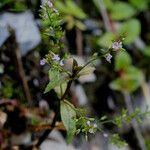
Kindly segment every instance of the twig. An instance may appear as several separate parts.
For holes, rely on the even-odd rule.
[[[142,150],[147,150],[146,146],[145,145],[144,139],[141,133],[141,131],[137,122],[134,118],[131,123],[137,138],[139,145],[141,149]],[[126,104],[126,106],[130,114],[134,111],[132,106],[131,99],[131,98],[128,92],[123,92],[124,99]]]
[[[17,61],[18,70],[20,77],[22,81],[24,92],[29,104],[31,104],[32,99],[31,98],[29,87],[26,79],[25,73],[23,67],[23,65],[21,57],[20,49],[18,47],[15,51],[15,53]]]
[[[103,0],[93,0],[94,4],[98,6],[96,7],[98,7],[103,20],[105,29],[107,30],[105,31],[113,31],[113,29],[109,19],[108,14],[105,7]]]
[[[45,124],[45,125],[30,125],[28,126],[29,130],[34,131],[34,132],[38,132],[43,130],[52,129],[52,126],[48,124]],[[56,123],[55,127],[53,129],[57,129],[57,130],[67,130],[65,129],[64,125],[57,125]],[[57,122],[56,122],[57,123]]]
[[[24,70],[21,56],[21,52],[17,45],[15,35],[13,31],[12,32],[11,30],[12,34],[10,38],[10,42],[11,44],[9,45],[9,49],[10,49],[15,52],[14,53],[16,60],[16,69],[17,67],[16,71],[17,70],[23,85],[24,93],[27,100],[30,105],[31,103],[31,99],[32,101],[29,88],[26,78]]]
[[[83,43],[82,45],[83,41],[82,32],[79,28],[76,27],[76,39],[77,53],[78,56],[83,56]]]
[[[72,80],[70,80],[67,85],[67,87],[64,94],[63,95],[60,100],[66,99],[65,98],[66,96],[69,91],[70,88],[72,83]]]

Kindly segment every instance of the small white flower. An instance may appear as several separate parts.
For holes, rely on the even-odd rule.
[[[50,8],[54,6],[53,5],[51,1],[49,0],[47,2],[47,4]]]
[[[92,128],[90,128],[89,131],[89,133],[93,134],[94,133],[94,129]]]
[[[94,124],[93,127],[96,128],[97,128],[97,124]]]
[[[114,42],[112,45],[112,49],[115,51],[121,49],[122,47],[122,42],[117,41],[119,42]]]
[[[60,59],[60,58],[58,54],[54,54],[52,58],[52,60],[59,61]]]
[[[60,62],[60,66],[64,66],[64,63],[62,59]]]
[[[106,54],[105,57],[108,62],[111,63],[111,61],[112,55],[110,54]]]
[[[87,121],[87,125],[89,125],[90,127],[91,122],[89,121]]]
[[[107,135],[109,134],[105,133],[102,135],[106,138],[109,136]]]
[[[44,58],[40,60],[40,64],[41,66],[45,65],[46,61]]]

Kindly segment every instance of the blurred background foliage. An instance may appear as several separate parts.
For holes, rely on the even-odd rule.
[[[122,108],[126,108],[124,92],[132,99],[130,101],[134,108],[139,107],[141,111],[145,111],[148,105],[150,108],[150,0],[93,0],[89,1],[81,0],[54,0],[53,3],[58,10],[62,17],[61,25],[65,31],[65,35],[63,39],[65,46],[62,46],[62,53],[67,51],[79,58],[83,62],[95,52],[103,52],[112,46],[113,42],[121,37],[123,40],[123,46],[125,50],[113,55],[111,63],[107,62],[104,58],[97,62],[96,69],[93,76],[86,78],[83,81],[77,80],[74,84],[71,94],[73,103],[77,106],[86,107],[89,115],[93,115],[97,118],[107,114],[109,119],[114,118],[116,115],[121,114]],[[29,124],[33,124],[49,122],[49,120],[42,120],[42,114],[46,118],[48,113],[49,114],[56,111],[56,106],[58,99],[57,95],[54,90],[47,94],[43,94],[45,86],[48,82],[48,66],[39,66],[40,59],[44,58],[45,56],[51,48],[49,37],[44,35],[44,30],[49,24],[41,21],[39,14],[40,10],[40,6],[45,0],[1,0],[0,3],[0,103],[1,111],[7,112],[8,117],[6,118],[17,117],[14,112],[14,116],[9,114],[9,109],[4,107],[1,103],[6,102],[6,100],[15,100],[20,103],[17,107],[26,106],[30,103],[33,109],[40,109],[40,103],[43,99],[46,101],[49,108],[48,112],[37,112],[30,110],[30,114],[35,114],[28,120]],[[24,54],[24,50],[22,50],[17,36],[29,38],[34,33],[31,28],[26,35],[26,29],[22,25],[15,27],[8,21],[5,21],[11,19],[3,17],[7,13],[18,15],[22,14],[25,12],[29,12],[36,28],[37,28],[40,39],[35,46],[31,48]],[[104,128],[107,132],[118,131],[123,139],[125,139],[129,145],[127,149],[141,149],[133,129],[132,125],[123,127],[121,131],[115,128],[113,125],[105,124]],[[20,134],[27,130],[24,126],[18,127],[13,124],[7,119],[3,126],[11,132],[3,135],[3,128],[0,127],[0,131],[3,136],[2,141],[0,138],[0,144],[7,145],[7,142],[3,142],[8,138],[9,133],[14,134],[19,133],[10,127],[18,128]],[[139,124],[148,150],[150,150],[150,118],[148,117]],[[3,31],[8,28],[9,35],[5,37]],[[33,42],[31,39],[30,43],[25,43],[25,47]],[[18,30],[19,26],[22,30],[20,35]],[[83,99],[87,99],[87,101],[81,104]],[[78,141],[79,144],[82,148],[83,144]],[[14,23],[19,25],[19,21]],[[26,126],[26,121],[22,123]],[[28,20],[24,22],[28,24]],[[13,105],[15,111],[16,106]],[[16,121],[15,125],[20,121]],[[114,143],[118,136],[114,139]],[[64,132],[61,133],[65,136]]]

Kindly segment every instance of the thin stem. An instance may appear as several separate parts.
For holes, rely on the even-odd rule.
[[[144,139],[141,133],[141,131],[137,122],[134,118],[131,123],[137,138],[139,145],[141,149],[142,150],[147,150],[147,148],[146,148]],[[123,92],[124,99],[128,110],[130,114],[134,111],[132,106],[131,99],[131,98],[128,92]]]
[[[30,106],[32,102],[32,100],[29,88],[25,73],[23,66],[23,63],[21,57],[21,53],[19,48],[18,47],[15,51],[16,58],[18,67],[18,71],[21,79],[22,81],[24,92],[29,104]]]
[[[82,45],[83,42],[82,31],[76,27],[76,39],[77,53],[78,56],[83,56],[83,43]]]
[[[105,120],[107,121],[102,121],[99,123],[103,124],[110,123],[114,123],[114,121],[112,120]]]
[[[60,84],[60,94],[62,98],[63,91],[62,84]]]
[[[107,11],[106,12],[106,8],[104,4],[103,0],[93,0],[94,4],[98,7],[101,15],[104,22],[104,24],[106,31],[112,31],[112,26],[111,26]]]
[[[111,49],[109,49],[101,55],[99,56],[97,56],[89,61],[78,71],[77,71],[76,75],[83,69],[91,63],[96,60],[102,57],[103,57],[110,52]]]
[[[57,110],[55,116],[51,125],[51,129],[49,129],[45,130],[45,131],[41,137],[39,139],[37,144],[35,145],[38,147],[43,143],[48,136],[52,131],[54,129],[58,116],[59,112],[60,100],[59,102],[59,103],[57,107]],[[64,100],[69,91],[70,87],[72,83],[72,80],[70,80],[67,85],[67,87],[63,95],[60,99],[61,100]]]
[[[29,106],[32,104],[32,99],[28,83],[25,72],[23,66],[22,58],[21,53],[21,51],[18,46],[16,40],[15,34],[13,30],[11,29],[10,28],[11,36],[9,39],[10,43],[14,43],[12,44],[7,43],[9,44],[7,44],[8,48],[9,49],[13,51],[11,51],[14,57],[11,59],[15,59],[15,64],[16,72],[19,76],[22,83],[23,88],[25,96],[28,102]]]
[[[64,100],[69,91],[70,88],[72,83],[72,80],[70,80],[67,85],[66,89],[63,95],[60,100]]]

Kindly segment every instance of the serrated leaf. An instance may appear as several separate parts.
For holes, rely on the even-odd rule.
[[[135,39],[139,36],[141,31],[141,27],[140,22],[136,19],[133,19],[129,20],[123,23],[120,28],[119,31],[120,35],[124,34],[128,34],[127,35],[124,41],[125,44],[129,44],[133,42],[134,42]]]
[[[105,33],[98,39],[97,44],[103,47],[107,47],[105,48],[111,47],[112,43],[113,39],[114,41],[115,35],[111,32],[107,32]]]
[[[131,60],[132,62],[130,55],[125,51],[120,51],[117,55],[115,59],[115,70],[117,71],[122,70],[126,70],[131,64]]]
[[[71,142],[76,131],[76,125],[75,120],[76,116],[75,107],[69,102],[65,100],[63,101],[61,101],[60,110],[61,114],[61,118],[64,125],[67,131],[67,142],[69,143]]]
[[[133,16],[136,12],[136,11],[132,6],[127,3],[123,2],[118,2],[114,3],[113,7],[110,8],[110,14],[112,18],[112,19],[117,20],[121,20],[129,18]]]
[[[63,83],[67,82],[68,77],[67,74],[60,74],[60,72],[56,70],[50,70],[49,73],[50,82],[48,84],[45,89],[44,93],[47,93],[48,92],[57,86],[61,85]]]

